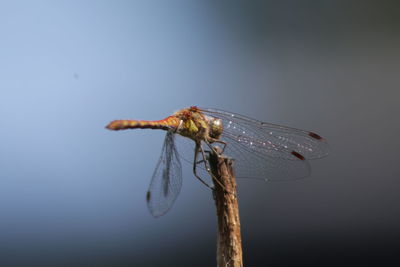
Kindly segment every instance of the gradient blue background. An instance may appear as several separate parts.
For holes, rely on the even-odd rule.
[[[333,153],[327,158],[312,162],[312,174],[308,179],[282,183],[238,182],[245,266],[330,265],[336,266],[373,264],[377,266],[398,260],[396,253],[400,242],[399,91],[400,33],[399,5],[395,1],[185,1],[0,1],[0,265],[8,266],[214,266],[216,226],[214,206],[210,192],[193,177],[189,167],[185,168],[183,189],[173,208],[166,216],[156,219],[151,217],[145,203],[145,194],[163,142],[164,132],[151,130],[118,132],[107,131],[103,127],[114,118],[161,119],[178,109],[192,105],[226,109],[262,120],[316,131],[329,140]]]

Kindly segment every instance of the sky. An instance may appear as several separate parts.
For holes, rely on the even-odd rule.
[[[399,103],[400,32],[399,5],[393,1],[144,1],[0,1],[0,264],[6,266],[215,266],[216,232],[215,208],[210,191],[193,177],[190,164],[183,165],[183,190],[169,213],[155,220],[146,208],[145,195],[162,147],[165,132],[152,130],[113,132],[103,128],[113,119],[163,119],[179,109],[193,105],[228,110],[264,121],[314,131],[326,138],[331,146],[331,155],[311,162],[312,174],[305,179],[290,182],[266,183],[238,179],[239,200],[245,266],[363,266],[367,265],[384,266],[399,260],[396,249],[400,244],[400,168],[398,163]]]

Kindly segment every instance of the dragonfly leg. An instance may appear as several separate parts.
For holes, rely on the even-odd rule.
[[[213,179],[227,192],[229,193],[229,192],[226,188],[214,175],[211,171],[211,169],[208,164],[208,161],[206,160],[206,156],[204,151],[200,144],[198,147],[202,154],[205,167],[206,170],[212,178]]]
[[[223,153],[225,149],[227,144],[226,142],[219,139],[212,138],[208,138],[210,139],[206,142],[210,147],[211,144],[209,143],[217,143],[222,144],[223,147],[220,153],[217,154],[223,154]],[[214,149],[213,150],[215,153]]]
[[[205,162],[205,159],[200,159],[202,160],[198,160],[197,163],[198,164]],[[212,152],[209,150],[204,150],[205,153],[208,154],[206,153],[210,154]],[[209,156],[210,155],[206,155],[206,159],[208,160]]]
[[[224,151],[226,146],[226,143],[223,141],[219,140],[215,140],[212,142],[216,143],[220,143],[223,144],[223,147],[221,151],[217,151],[216,148],[211,145],[208,141],[204,140],[205,143],[209,146],[213,153],[215,153],[219,158]]]
[[[227,143],[221,140],[217,139],[213,139],[212,142],[215,143],[219,143],[223,145],[222,151],[218,154],[223,154],[224,151],[226,147]]]
[[[197,166],[198,162],[206,161],[205,160],[205,159],[198,161],[197,158],[199,151],[201,147],[199,144],[196,144],[195,151],[193,167],[193,172],[196,178],[206,186],[211,189],[213,190],[213,187],[206,183],[197,173]]]

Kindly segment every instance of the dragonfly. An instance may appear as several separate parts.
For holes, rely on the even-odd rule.
[[[329,146],[326,139],[313,132],[264,122],[242,115],[218,109],[191,107],[180,110],[161,120],[152,121],[140,120],[114,120],[105,127],[110,130],[145,129],[154,129],[165,130],[166,134],[160,157],[152,176],[150,185],[146,195],[147,206],[154,217],[162,216],[170,210],[180,192],[182,185],[182,170],[181,157],[178,150],[176,140],[178,136],[190,141],[194,145],[193,166],[193,174],[201,182],[208,187],[213,188],[198,175],[198,168],[204,169],[212,176],[207,161],[207,153],[221,153],[221,149],[216,149],[216,146],[221,145],[223,154],[235,160],[234,165],[236,178],[257,179],[267,181],[279,181],[299,179],[309,176],[311,170],[309,160],[321,158],[329,154]]]

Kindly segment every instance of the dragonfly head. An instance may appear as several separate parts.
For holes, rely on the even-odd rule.
[[[223,131],[223,125],[221,119],[215,118],[210,118],[209,121],[209,127],[210,125],[209,132],[209,136],[216,139],[219,139]]]

